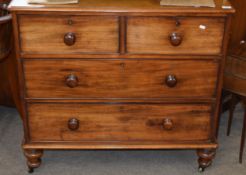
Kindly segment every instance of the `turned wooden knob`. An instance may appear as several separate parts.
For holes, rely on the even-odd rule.
[[[166,77],[166,81],[165,81],[167,86],[170,87],[175,87],[177,83],[177,79],[175,75],[167,75]]]
[[[164,118],[163,127],[165,130],[172,130],[173,128],[173,123],[171,119],[166,118],[165,120]]]
[[[68,127],[71,131],[75,131],[79,129],[79,120],[75,118],[73,118],[69,120],[68,123]]]
[[[174,46],[179,46],[182,42],[182,36],[179,34],[175,32],[174,32],[172,33],[171,33],[169,37],[170,41],[170,43]]]
[[[71,88],[77,87],[78,85],[78,81],[79,83],[78,77],[75,75],[72,74],[66,77],[66,85]]]
[[[67,32],[64,36],[64,42],[67,46],[71,46],[75,44],[76,40],[76,35],[74,33],[70,32],[68,34]]]

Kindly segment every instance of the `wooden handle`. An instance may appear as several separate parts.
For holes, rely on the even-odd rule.
[[[73,118],[69,120],[68,123],[68,127],[71,131],[75,131],[79,129],[79,120],[75,118]]]
[[[165,120],[164,118],[163,127],[165,130],[172,130],[173,128],[173,121],[170,119],[166,118]]]
[[[66,79],[66,85],[71,88],[74,88],[78,86],[78,81],[79,83],[78,77],[76,75],[70,74],[72,75],[68,75]]]
[[[175,75],[169,75],[166,77],[166,81],[165,81],[167,86],[173,88],[171,87],[175,87],[177,83],[177,79]]]
[[[170,43],[174,46],[179,46],[182,42],[182,36],[179,34],[175,32],[174,31],[171,35],[170,33],[169,40],[170,38]]]
[[[75,33],[69,32],[70,33],[66,33],[64,36],[64,42],[67,46],[71,46],[75,44],[76,40],[76,37]]]

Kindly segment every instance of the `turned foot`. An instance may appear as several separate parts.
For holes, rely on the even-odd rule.
[[[41,158],[43,154],[43,150],[31,150],[27,149],[29,150],[24,150],[24,154],[27,159],[28,172],[31,173],[33,173],[34,172],[34,168],[38,168],[41,164]]]
[[[212,163],[213,158],[214,159],[216,151],[214,150],[216,149],[199,149],[198,151],[197,149],[197,154],[199,158],[198,160],[199,166],[198,170],[199,172],[203,172],[205,169],[205,168],[209,167]]]

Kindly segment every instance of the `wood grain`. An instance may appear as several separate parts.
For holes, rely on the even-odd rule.
[[[118,52],[119,46],[118,40],[119,34],[118,17],[108,16],[109,17],[97,16],[65,16],[33,15],[20,15],[19,18],[19,26],[21,42],[21,48],[22,52],[45,54],[46,53],[60,54],[77,53],[114,53]],[[71,46],[67,46],[64,42],[64,36],[70,32],[76,34],[76,40],[75,44]]]
[[[218,125],[219,108],[223,77],[224,64],[230,30],[231,15],[235,9],[221,9],[222,4],[229,1],[215,0],[216,8],[172,7],[166,7],[160,6],[160,0],[123,0],[119,1],[111,0],[84,0],[72,5],[37,5],[27,4],[25,0],[14,0],[8,9],[12,11],[17,54],[19,87],[21,103],[20,111],[22,115],[25,136],[23,146],[24,152],[48,149],[198,149],[199,164],[203,169],[211,163],[217,147],[216,132]],[[41,161],[38,156],[35,162]]]
[[[192,17],[176,18],[154,17],[128,17],[127,40],[127,51],[132,54],[134,53],[145,54],[186,54],[198,54],[216,55],[221,53],[222,43],[224,28],[224,18],[212,18]],[[182,36],[182,43],[178,46],[173,46],[169,40],[169,36],[175,32]],[[176,24],[177,20],[181,24],[177,26]],[[202,29],[199,27],[204,27],[207,29]]]
[[[212,61],[187,61],[143,60],[74,60],[26,60],[24,64],[25,76],[28,98],[144,98],[189,97],[204,97],[213,98],[216,88],[216,82],[218,70],[218,64]],[[68,87],[66,83],[67,77],[72,74],[76,76],[78,80],[77,86],[73,88]],[[170,88],[165,82],[168,75],[175,75],[177,79],[177,83],[175,87]]]
[[[44,105],[40,104],[29,104],[29,122],[31,138],[32,141],[164,141],[199,140],[207,140],[210,136],[210,119],[211,111],[210,106],[197,104],[195,105],[118,105],[97,105],[67,104],[48,104]],[[71,118],[75,118],[80,121],[80,126],[78,130],[72,131],[68,128],[67,123]],[[169,130],[165,130],[163,127],[163,120],[166,118],[173,120],[173,129]]]
[[[206,142],[202,141],[180,141],[176,142],[164,141],[154,142],[155,144],[154,143],[153,145],[153,141],[146,142],[138,141],[140,142],[133,141],[135,142],[116,142],[112,141],[112,142],[107,141],[101,142],[67,142],[69,141],[63,142],[59,141],[57,142],[37,142],[27,143],[22,147],[25,149],[37,149],[58,150],[65,150],[63,149],[72,150],[79,150],[83,149],[90,150],[106,150],[104,149],[113,150],[120,150],[124,149],[133,150],[149,150],[170,149],[195,149],[212,148],[216,149],[219,145],[217,143],[213,143],[209,141]]]
[[[142,15],[146,16],[146,14],[151,15],[167,15],[172,16],[178,15],[185,16],[190,15],[197,16],[202,15],[215,16],[224,16],[234,12],[234,8],[228,9],[224,9],[220,7],[225,4],[230,5],[229,0],[215,0],[216,8],[205,8],[183,7],[166,7],[160,6],[160,0],[118,0],[80,0],[78,4],[65,5],[61,6],[57,5],[41,5],[28,4],[26,0],[13,0],[10,7],[10,11],[15,11],[29,13],[27,12],[35,13],[39,12],[43,13],[48,12],[48,13],[52,12],[59,13],[69,13],[73,14],[75,12],[76,14],[81,13],[81,14],[90,13],[96,14],[99,13],[103,13],[104,16],[108,13],[123,13],[126,15],[131,15],[134,13],[137,15]]]

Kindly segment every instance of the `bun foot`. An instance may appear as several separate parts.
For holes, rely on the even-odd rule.
[[[210,166],[211,165],[216,153],[216,150],[214,149],[199,149],[198,151],[197,149],[197,154],[199,158],[198,159],[199,168],[198,169],[199,172],[203,172],[205,169],[206,168]]]
[[[41,164],[41,158],[43,154],[43,150],[34,150],[26,149],[25,151],[24,149],[24,154],[27,160],[28,171],[29,173],[33,173],[35,168],[38,168]]]

